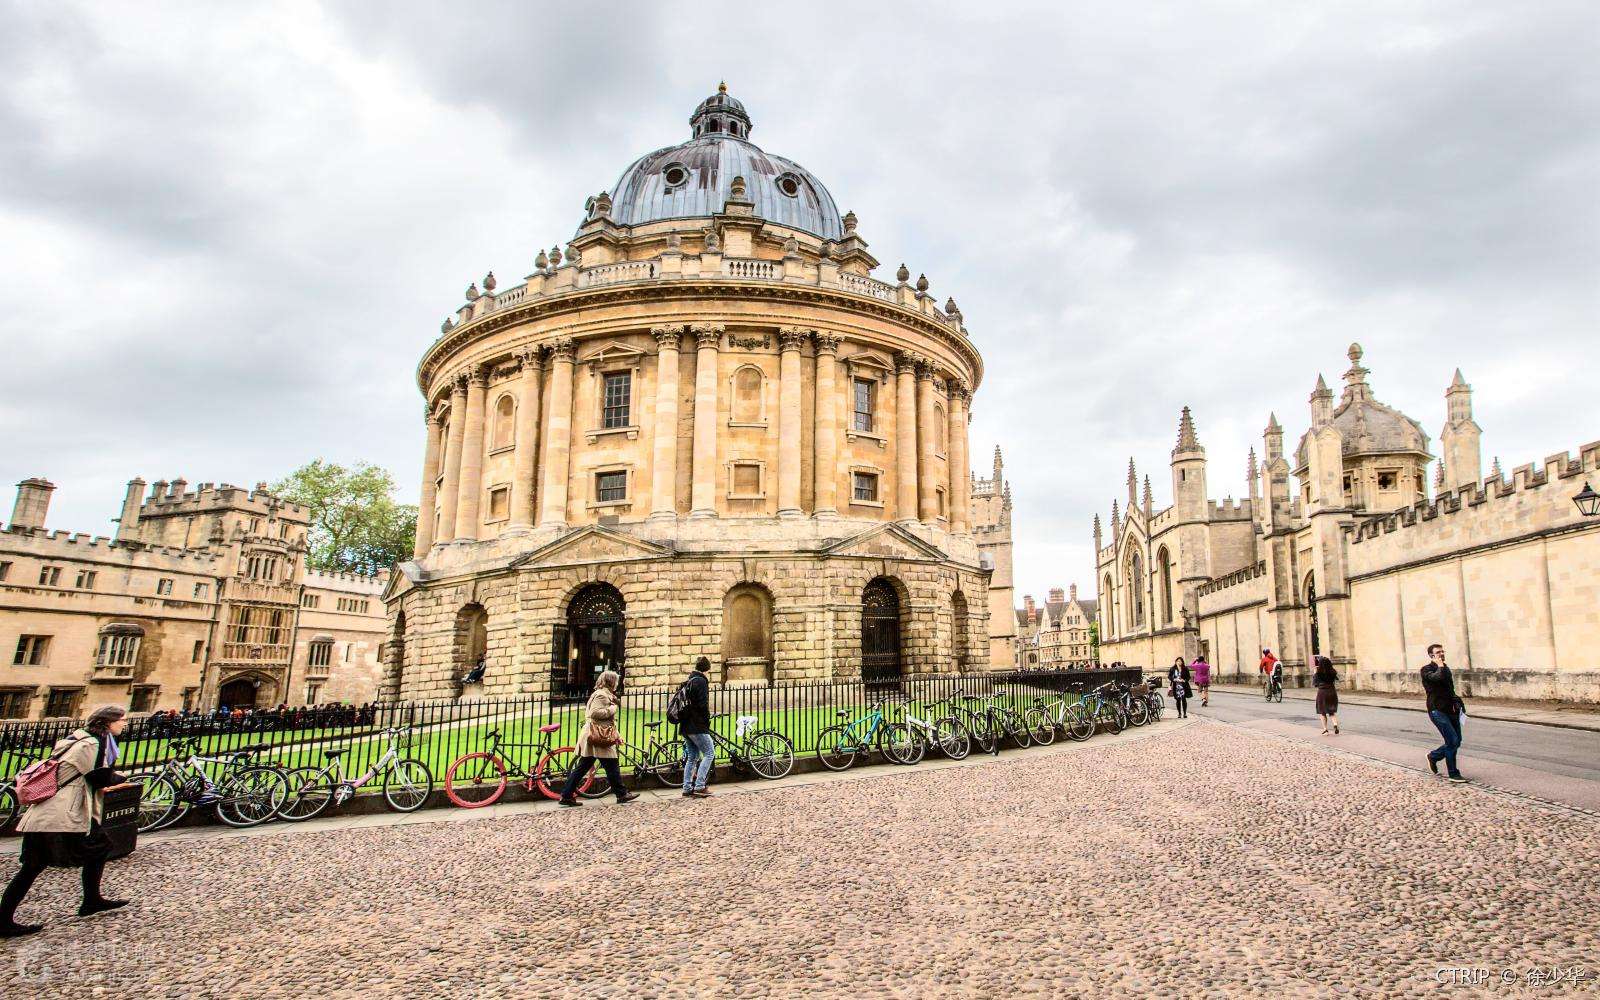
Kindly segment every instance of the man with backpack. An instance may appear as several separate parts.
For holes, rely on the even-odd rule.
[[[714,762],[714,746],[710,733],[709,680],[710,660],[702,655],[697,660],[693,671],[675,693],[668,707],[668,720],[678,724],[684,747],[684,768],[683,793],[685,797],[704,798],[713,795],[706,787]]]

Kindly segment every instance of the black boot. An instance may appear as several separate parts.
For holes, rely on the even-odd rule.
[[[39,932],[43,929],[43,925],[35,924],[20,924],[10,920],[0,923],[0,938],[8,938],[19,937]]]
[[[89,917],[98,913],[118,909],[128,904],[128,900],[119,900],[99,898],[84,900],[78,910],[78,917]]]

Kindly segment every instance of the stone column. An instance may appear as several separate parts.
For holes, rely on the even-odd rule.
[[[933,364],[925,359],[917,368],[918,404],[918,453],[919,519],[930,526],[938,520],[936,448],[935,374]]]
[[[968,533],[970,476],[967,448],[967,402],[971,394],[964,379],[956,378],[950,381],[950,398],[947,455],[949,474],[948,498],[951,512],[950,529],[955,535]]]
[[[913,353],[900,353],[896,360],[896,447],[895,452],[896,474],[896,518],[901,521],[915,521],[918,514],[918,474],[917,441],[916,370],[922,359]]]
[[[521,375],[516,428],[510,528],[514,530],[527,530],[533,525],[536,512],[534,483],[539,436],[543,363],[541,348],[532,347],[519,352],[516,356],[521,368]]]
[[[448,432],[445,457],[444,493],[439,512],[439,528],[435,543],[452,541],[457,537],[456,526],[467,400],[467,376],[463,373],[454,378],[452,386]]]
[[[481,501],[485,419],[485,397],[489,371],[485,366],[475,364],[469,370],[461,460],[461,466],[455,535],[458,540],[476,541],[481,527],[480,506]]]
[[[697,324],[690,327],[697,343],[697,362],[694,419],[692,507],[690,517],[716,517],[717,412],[718,363],[720,343],[725,327],[720,324]]]
[[[679,369],[682,326],[678,325],[654,327],[651,332],[658,344],[652,468],[651,519],[676,520],[676,493]]]
[[[780,358],[778,478],[778,517],[795,518],[803,516],[800,500],[801,488],[801,347],[808,334],[803,328],[784,327],[779,330]]]
[[[837,517],[837,453],[839,428],[836,380],[837,352],[842,336],[817,331],[814,335],[816,368],[815,377],[814,494],[813,517],[828,518]]]
[[[425,406],[426,441],[421,490],[415,535],[414,556],[418,559],[424,557],[433,545],[437,499],[437,483],[442,429],[439,415],[430,407]]]
[[[550,399],[550,415],[547,422],[544,455],[543,509],[540,520],[541,525],[565,529],[568,493],[569,461],[573,398],[574,343],[570,337],[561,337],[549,342],[551,358]]]

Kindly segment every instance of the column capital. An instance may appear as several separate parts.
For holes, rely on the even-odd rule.
[[[791,351],[799,351],[812,331],[808,329],[799,327],[779,327],[778,334],[780,352]]]
[[[836,355],[838,350],[844,339],[842,335],[819,331],[815,331],[813,337],[817,355]]]
[[[683,325],[680,324],[653,326],[650,332],[660,348],[676,350],[680,347]]]
[[[466,396],[470,376],[468,371],[464,370],[459,372],[452,376],[450,380],[452,396]]]
[[[475,385],[481,388],[487,385],[492,370],[491,366],[480,363],[473,363],[467,370],[466,376],[470,384]]]
[[[951,398],[959,400],[964,403],[970,399],[971,391],[969,383],[963,378],[953,376],[948,383],[948,390]]]
[[[522,371],[534,370],[536,371],[542,367],[543,357],[543,348],[536,345],[521,349],[515,353],[514,357]]]
[[[917,368],[917,373],[919,380],[932,382],[937,378],[939,369],[937,362],[932,359],[925,357],[918,359]]]
[[[720,349],[720,342],[725,330],[724,324],[691,324],[689,329],[696,339],[697,349]]]
[[[563,336],[554,338],[545,343],[553,361],[571,361],[574,355],[574,340],[570,337]]]
[[[896,371],[900,374],[913,374],[925,361],[924,357],[912,352],[901,352],[895,355]]]

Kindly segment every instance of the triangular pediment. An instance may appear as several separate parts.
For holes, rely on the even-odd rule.
[[[862,351],[842,359],[850,368],[853,375],[864,375],[885,381],[895,370],[893,361],[885,356],[873,351]]]
[[[394,571],[390,573],[380,598],[385,604],[414,588],[415,584],[421,577],[421,566],[412,559],[397,564]]]
[[[824,554],[840,556],[860,556],[877,558],[948,559],[947,553],[918,537],[899,525],[891,523],[868,529],[857,534],[839,540],[823,548]]]
[[[596,525],[577,529],[512,561],[510,567],[566,565],[573,565],[597,562],[667,557],[673,555],[673,550],[666,546],[640,539],[623,532]]]
[[[594,366],[625,366],[639,363],[646,356],[644,351],[616,341],[609,341],[580,359],[578,363]]]

